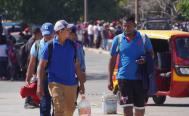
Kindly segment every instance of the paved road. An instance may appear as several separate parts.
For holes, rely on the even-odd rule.
[[[87,76],[88,80],[86,84],[86,92],[87,98],[90,102],[92,106],[92,116],[107,116],[103,114],[101,108],[101,97],[103,92],[110,92],[106,89],[107,85],[107,68],[108,60],[109,56],[105,54],[100,54],[96,52],[90,51],[86,51]],[[24,101],[19,95],[19,88],[25,83],[23,82],[19,82],[1,81],[0,84],[0,116],[38,116],[39,114],[39,109],[27,109],[27,110],[23,108]],[[161,106],[155,106],[150,98],[149,103],[149,104],[146,109],[146,115],[144,116],[179,116],[177,115],[184,116],[189,116],[189,98],[170,98],[168,97],[165,103],[165,105]],[[109,116],[117,116],[122,115],[121,111],[122,113],[120,106],[118,109],[118,114],[114,115],[107,115]],[[77,109],[74,115],[75,116],[77,116]]]

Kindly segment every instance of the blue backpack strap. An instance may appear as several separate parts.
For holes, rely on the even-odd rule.
[[[143,42],[145,54],[147,52],[146,47],[146,39],[148,38],[146,34],[140,33],[141,38]]]
[[[116,50],[117,53],[121,52],[120,51],[120,45],[122,41],[122,36],[123,38],[122,34],[119,34],[118,37],[118,42]]]

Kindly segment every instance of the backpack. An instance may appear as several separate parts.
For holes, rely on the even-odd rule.
[[[20,49],[19,53],[20,55],[19,54],[20,58],[20,62],[22,67],[25,67],[26,64],[28,59],[28,55],[26,51],[26,44],[25,44],[21,46]]]
[[[30,56],[30,51],[31,47],[35,41],[36,40],[28,40],[28,42],[24,44],[20,47],[19,53],[20,59],[19,57],[20,61],[20,64],[22,68],[27,68],[29,62]]]

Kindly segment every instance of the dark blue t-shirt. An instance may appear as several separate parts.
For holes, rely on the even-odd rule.
[[[76,78],[75,75],[75,70],[74,57],[75,51],[73,46],[70,40],[66,40],[64,44],[62,46],[59,42],[57,37],[56,36],[53,40],[53,47],[51,60],[49,65],[48,66],[48,81],[50,82],[54,82],[63,84],[68,85],[76,85],[78,83]],[[48,60],[48,46],[47,44],[44,48],[43,53],[42,51],[41,59],[46,60]]]

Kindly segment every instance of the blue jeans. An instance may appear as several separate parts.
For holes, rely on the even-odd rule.
[[[40,116],[51,116],[51,97],[49,93],[48,86],[48,80],[46,79],[44,83],[44,96],[41,97],[40,104]]]

